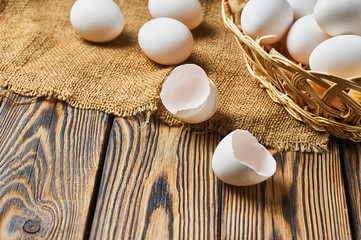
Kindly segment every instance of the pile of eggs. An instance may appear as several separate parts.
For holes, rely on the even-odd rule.
[[[203,14],[201,5],[198,0],[149,0],[148,3],[149,12],[154,19],[150,20],[141,27],[138,34],[138,41],[140,47],[147,57],[156,62],[163,65],[171,65],[178,64],[186,60],[190,55],[193,49],[194,41],[191,30],[199,26],[203,19]],[[77,0],[72,7],[70,15],[71,24],[76,32],[88,41],[101,43],[111,41],[120,35],[124,27],[124,17],[118,5],[112,0]]]
[[[140,29],[138,33],[138,42],[141,49],[148,58],[157,63],[163,65],[174,65],[182,63],[191,55],[194,45],[194,40],[191,31],[200,25],[203,20],[203,12],[199,0],[148,0],[148,6],[149,12],[153,19],[145,23]],[[199,123],[208,120],[215,112],[218,106],[219,97],[217,88],[214,82],[210,80],[202,68],[193,64],[186,64],[175,68],[164,82],[160,96],[164,106],[175,116],[189,123]],[[111,41],[120,35],[124,27],[124,17],[118,5],[112,0],[77,0],[71,9],[70,18],[74,30],[86,40],[99,43]]]
[[[173,65],[181,63],[189,57],[193,49],[194,41],[191,30],[199,26],[203,18],[202,8],[198,0],[149,0],[148,5],[150,13],[153,19],[145,23],[140,29],[138,35],[138,42],[141,49],[148,58],[162,65]],[[174,68],[163,84],[160,97],[165,108],[175,116],[189,123],[199,123],[207,120],[214,115],[218,107],[219,95],[215,83],[210,79],[202,68],[194,64],[184,64]],[[276,162],[272,156],[257,140],[250,132],[242,130],[236,130],[225,137],[216,148],[212,160],[213,172],[223,181],[230,184],[241,186],[256,184],[265,180],[273,175],[276,169]],[[113,0],[77,0],[72,7],[70,15],[71,23],[75,31],[86,40],[99,43],[111,41],[120,35],[124,27],[124,18],[120,9]]]
[[[273,44],[285,38],[288,51],[292,58],[298,62],[309,66],[312,71],[322,72],[344,78],[361,77],[361,0],[355,0],[277,0],[250,0],[245,6],[241,15],[241,25],[244,32],[248,35],[257,40],[262,44]]]
[[[143,52],[152,60],[160,64],[167,65],[172,65],[181,63],[189,57],[193,49],[194,41],[191,30],[199,26],[203,19],[203,14],[201,5],[198,0],[184,0],[180,1],[176,0],[149,0],[148,3],[149,12],[154,19],[144,24],[139,31],[138,38],[139,44]]]

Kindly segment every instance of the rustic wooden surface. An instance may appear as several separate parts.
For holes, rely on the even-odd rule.
[[[278,164],[276,173],[272,178],[261,184],[253,186],[240,188],[224,184],[222,200],[222,239],[252,239],[256,238],[265,239],[350,239],[351,237],[345,194],[340,165],[340,159],[337,145],[333,140],[330,145],[331,152],[323,154],[290,152],[273,154]]]
[[[39,101],[34,104],[18,105],[7,99],[3,99],[0,109],[0,239],[80,239],[84,236],[89,215],[89,209],[95,184],[98,167],[106,149],[107,128],[109,116],[97,111],[76,110],[61,102]],[[21,102],[27,99],[9,94],[14,101]]]
[[[348,200],[348,205],[350,213],[350,218],[351,226],[353,230],[355,239],[361,239],[361,193],[361,163],[360,159],[361,153],[361,144],[355,144],[349,141],[343,140],[340,143],[340,149],[342,160],[342,167],[345,180],[345,184]]]
[[[210,157],[220,139],[218,135],[212,134],[202,135],[189,133],[176,128],[172,128],[153,120],[145,126],[142,118],[134,118],[130,120],[118,118],[114,122],[109,141],[109,146],[106,157],[91,234],[91,239],[212,239],[216,239],[218,234],[219,191],[217,181],[212,173]]]
[[[331,139],[329,153],[272,152],[278,163],[275,175],[264,183],[248,187],[234,187],[218,181],[211,169],[212,153],[222,137],[215,133],[201,134],[170,127],[153,118],[148,124],[141,116],[126,119],[113,117],[93,110],[76,110],[61,102],[41,101],[20,105],[4,98],[0,106],[0,239],[196,239],[360,239],[360,193],[361,189],[360,170],[361,144]],[[13,101],[21,102],[27,99],[11,94]]]

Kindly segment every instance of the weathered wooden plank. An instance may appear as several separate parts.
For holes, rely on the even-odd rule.
[[[128,120],[118,118],[114,121],[107,152],[90,239],[216,239],[218,232],[218,190],[217,183],[211,169],[211,157],[216,145],[221,139],[217,134],[198,134],[194,132],[187,132],[180,129],[167,126],[152,118],[150,123],[145,125],[143,119],[134,117]]]
[[[221,239],[347,239],[351,239],[351,233],[350,228],[339,154],[338,146],[333,140],[330,145],[331,151],[323,154],[290,152],[286,153],[274,153],[278,165],[275,175],[262,184],[248,187],[233,187],[222,183],[222,212]]]
[[[87,219],[97,172],[99,166],[102,153],[105,149],[104,142],[107,136],[108,116],[97,111],[81,110],[74,109],[61,102],[39,101],[31,104],[19,105],[5,98],[0,107],[0,239],[82,239],[85,233]],[[10,94],[15,101],[20,102],[26,100],[26,98]]]
[[[346,188],[346,195],[348,200],[348,204],[350,211],[350,217],[353,235],[355,239],[361,239],[361,183],[361,147],[361,143],[356,143],[349,141],[343,140],[339,140],[340,150],[342,162],[344,177]]]

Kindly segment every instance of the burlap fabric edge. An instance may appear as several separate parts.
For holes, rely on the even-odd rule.
[[[8,29],[0,34],[0,85],[9,91],[32,98],[56,99],[67,102],[71,107],[98,110],[121,117],[127,117],[139,114],[144,115],[146,122],[153,115],[169,125],[197,131],[200,135],[207,132],[218,132],[224,135],[235,129],[244,129],[250,131],[263,145],[281,150],[320,151],[327,150],[329,134],[315,132],[293,118],[279,105],[273,102],[247,70],[241,52],[232,35],[224,26],[221,16],[221,0],[201,0],[204,11],[204,20],[201,25],[192,31],[196,43],[190,58],[185,62],[200,65],[217,86],[220,94],[220,105],[214,117],[204,123],[194,125],[186,124],[175,118],[163,107],[159,98],[162,83],[174,66],[160,66],[146,58],[138,46],[137,34],[141,26],[151,18],[145,0],[126,1],[122,0],[114,0],[122,10],[126,21],[124,30],[118,38],[106,44],[94,44],[85,41],[73,31],[69,19],[69,12],[75,0],[34,1],[30,0],[8,0],[0,3],[0,29]]]
[[[125,118],[138,115],[142,115],[145,120],[144,124],[148,124],[150,120],[151,116],[153,116],[159,119],[164,123],[169,125],[169,126],[182,128],[187,131],[195,131],[199,134],[204,134],[212,132],[216,132],[224,136],[231,132],[231,129],[212,119],[209,120],[203,123],[195,124],[189,124],[175,118],[170,114],[166,112],[165,108],[161,104],[160,99],[142,105],[136,108],[128,110],[111,109],[97,104],[79,104],[79,102],[75,100],[69,99],[67,95],[59,93],[42,91],[24,91],[23,89],[4,83],[2,87],[6,89],[10,92],[31,98],[30,101],[35,101],[40,99],[64,101],[72,107],[76,108],[101,111],[107,114],[111,114],[116,116]],[[252,132],[262,145],[264,145],[269,148],[273,148],[282,151],[290,151],[315,152],[315,153],[328,151],[328,139],[325,141],[315,145],[308,142],[298,143],[293,143],[285,142],[281,143],[276,141],[261,139],[259,139],[255,133]]]

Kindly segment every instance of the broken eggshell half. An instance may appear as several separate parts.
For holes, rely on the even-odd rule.
[[[212,163],[212,167],[215,174],[219,179],[226,183],[237,186],[245,186],[257,184],[271,177],[276,172],[276,161],[267,149],[257,141],[257,140],[250,132],[243,130],[235,130],[225,137],[217,146],[213,155]]]
[[[164,83],[161,90],[160,97],[165,108],[175,116],[189,123],[198,123],[206,121],[213,116],[217,109],[219,100],[219,94],[215,83],[209,78],[202,68],[194,64],[186,64],[178,66],[174,69]]]

